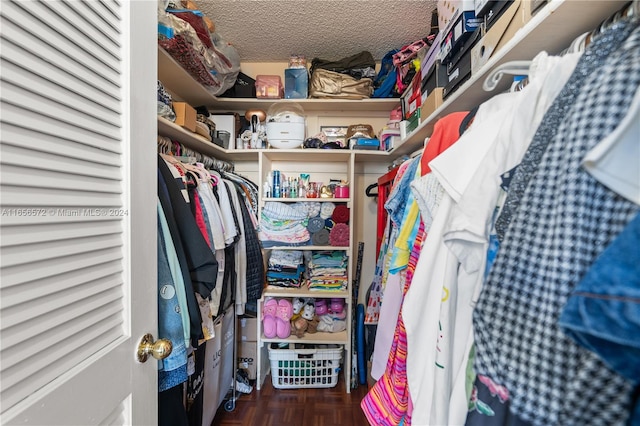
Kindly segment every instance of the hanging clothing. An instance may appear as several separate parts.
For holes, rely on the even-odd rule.
[[[162,224],[162,211],[158,205],[157,226],[158,234],[157,243],[158,277],[157,283],[158,289],[158,330],[159,338],[169,339],[172,345],[172,350],[168,357],[158,362],[158,391],[162,392],[187,381],[187,349],[181,313],[181,307],[177,295],[179,291],[173,277],[169,263],[166,247],[164,230]]]
[[[640,90],[637,90],[628,112],[617,128],[590,151],[583,160],[583,165],[590,174],[605,186],[631,201],[640,205],[640,168],[637,163],[640,156],[640,145],[638,141],[640,137]]]
[[[180,236],[180,232],[175,217],[169,192],[169,187],[166,183],[159,167],[158,172],[158,197],[160,201],[164,215],[166,219],[170,234],[177,256],[184,285],[189,317],[189,327],[191,339],[191,345],[197,345],[197,342],[204,337],[202,327],[202,321],[198,304],[189,271],[189,264],[187,261],[187,256]],[[161,160],[164,165],[163,160],[159,158],[159,165]],[[173,185],[174,190],[178,187]]]
[[[446,246],[442,237],[454,200],[451,193],[437,188],[442,184],[452,180],[452,176],[465,175],[469,180],[474,169],[461,167],[462,158],[453,168],[441,170],[433,165],[441,156],[447,154],[465,139],[477,140],[482,137],[491,137],[497,133],[496,121],[502,118],[512,107],[511,98],[499,94],[480,107],[470,128],[450,147],[429,163],[433,175],[438,178],[439,183],[430,186],[437,196],[424,195],[423,198],[433,201],[440,200],[440,205],[429,206],[428,214],[433,220],[419,257],[412,285],[409,289],[403,303],[403,318],[407,334],[407,373],[410,393],[414,407],[413,420],[416,424],[448,424],[449,402],[456,374],[469,351],[467,344],[469,336],[472,332],[470,319],[461,329],[458,324],[465,324],[464,313],[470,318],[472,308],[470,303],[476,284],[475,277],[458,268],[458,260]],[[464,116],[457,116],[457,126],[458,132]],[[457,312],[462,318],[457,320]],[[466,411],[466,403],[461,412]],[[447,180],[440,176],[447,176]]]
[[[635,22],[621,21],[615,23],[588,46],[571,77],[546,115],[512,181],[505,206],[509,213],[502,212],[504,234],[500,249],[481,294],[473,316],[476,344],[476,371],[507,391],[511,411],[523,420],[545,425],[590,424],[624,424],[629,414],[631,384],[608,368],[596,355],[579,346],[563,334],[557,323],[560,310],[584,273],[603,249],[638,212],[638,206],[612,192],[592,178],[580,165],[588,151],[617,127],[628,108],[640,82],[640,30]]]
[[[159,157],[158,162],[158,167],[167,187],[171,203],[179,233],[178,237],[181,239],[186,255],[186,259],[189,266],[189,271],[194,288],[201,296],[208,297],[211,291],[215,286],[215,278],[217,274],[217,262],[195,221],[186,203],[181,202],[180,193],[178,188],[168,167],[163,159]]]
[[[244,260],[246,264],[246,279],[245,286],[246,292],[245,301],[257,300],[261,298],[264,281],[264,262],[260,245],[255,226],[255,221],[251,219],[252,212],[250,212],[245,202],[240,202],[239,205],[244,229],[242,234],[245,240],[245,253]],[[245,194],[239,190],[238,195]],[[241,311],[244,312],[244,306]]]
[[[406,333],[401,313],[396,318],[397,323],[388,358],[387,366],[385,372],[365,396],[361,402],[361,407],[370,424],[381,425],[396,425],[403,421],[407,425],[411,425],[411,414],[412,410],[406,374],[406,360],[407,348]],[[403,298],[412,282],[414,271],[425,234],[424,225],[421,221],[412,249],[406,271],[406,277],[402,291]]]
[[[578,343],[597,354],[606,362],[608,366],[636,384],[640,384],[640,295],[640,214],[631,222],[603,252],[594,263],[572,293],[562,311],[559,321],[565,332]]]
[[[497,251],[490,242],[497,241],[490,233],[495,212],[499,208],[501,191],[500,176],[515,166],[521,159],[546,111],[573,71],[581,54],[572,54],[561,57],[550,57],[542,51],[533,61],[529,73],[529,84],[521,91],[507,95],[514,99],[510,115],[505,115],[500,123],[495,124],[499,130],[495,138],[469,139],[462,140],[432,163],[436,170],[444,169],[453,170],[459,166],[461,155],[467,160],[466,168],[476,171],[468,182],[458,179],[458,174],[451,174],[457,180],[448,180],[447,185],[454,197],[461,194],[453,207],[443,234],[443,239],[448,248],[453,252],[470,279],[476,282],[471,304],[475,304],[484,279],[488,254]],[[467,369],[468,355],[474,342],[473,334],[469,332],[467,344],[460,355],[462,360],[459,364],[449,402],[448,424],[464,424],[466,416],[463,409],[469,398],[466,390],[471,386],[464,373]],[[462,312],[456,312],[456,320],[461,328],[471,329],[471,311],[465,308]],[[473,157],[478,164],[469,164]]]

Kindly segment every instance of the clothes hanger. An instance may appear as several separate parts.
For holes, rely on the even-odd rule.
[[[588,34],[585,41],[585,47],[594,39],[596,38],[612,25],[622,19],[630,19],[637,20],[640,16],[640,0],[634,0],[624,8],[620,10],[603,21],[602,21],[600,25],[590,32]]]
[[[602,21],[600,25],[590,32],[585,33],[577,37],[568,48],[563,51],[562,54],[569,52],[577,52],[584,51],[585,47],[595,38],[597,37],[613,24],[624,18],[629,18],[638,19],[640,16],[640,0],[633,0],[629,5]],[[482,85],[485,91],[493,91],[497,86],[503,75],[507,74],[516,75],[528,75],[531,61],[511,61],[503,64],[493,69]]]
[[[159,135],[157,138],[158,152],[164,154],[165,154],[170,150],[169,145],[170,147],[170,139],[164,136]]]
[[[491,71],[483,83],[483,89],[486,91],[494,91],[504,74],[513,75],[528,75],[530,66],[532,62],[530,61],[511,61],[500,65]]]

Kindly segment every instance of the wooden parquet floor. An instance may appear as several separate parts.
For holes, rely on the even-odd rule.
[[[235,409],[231,412],[225,411],[222,403],[211,426],[369,426],[360,406],[360,402],[368,390],[367,385],[362,385],[347,394],[345,390],[343,373],[340,378],[335,388],[276,389],[272,385],[270,375],[266,377],[265,383],[259,392],[254,388],[251,394],[244,394],[237,400]]]

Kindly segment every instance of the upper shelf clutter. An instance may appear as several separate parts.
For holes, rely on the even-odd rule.
[[[449,96],[437,110],[422,121],[418,127],[396,146],[391,155],[395,157],[410,153],[422,146],[424,139],[432,134],[435,122],[446,115],[455,112],[470,110],[508,88],[511,82],[504,79],[493,92],[484,92],[482,85],[485,79],[494,68],[508,61],[533,59],[539,52],[544,51],[550,54],[558,54],[568,47],[576,37],[595,28],[607,17],[612,15],[623,7],[629,1],[613,0],[602,0],[586,1],[565,0],[550,2],[537,12],[525,26],[475,74],[455,92]]]
[[[170,91],[176,100],[183,101],[195,106],[203,105],[212,109],[236,111],[255,108],[266,109],[278,99],[236,98],[224,98],[213,96],[206,88],[196,81],[162,48],[158,46],[158,77],[162,82],[166,89]],[[390,111],[399,104],[399,98],[388,98],[386,99],[339,100],[313,99],[295,99],[295,103],[300,103],[305,111],[324,111],[328,110],[335,111]]]
[[[551,54],[557,54],[567,47],[578,36],[597,27],[603,19],[621,9],[629,1],[623,0],[598,0],[586,1],[565,0],[550,2],[537,12],[523,28],[475,74],[455,92],[431,115],[423,119],[419,126],[403,140],[389,153],[381,151],[356,151],[357,161],[374,162],[389,161],[393,158],[412,153],[422,147],[425,139],[431,135],[435,121],[452,112],[469,110],[487,100],[499,92],[508,88],[509,82],[503,81],[494,92],[485,92],[482,88],[482,83],[491,70],[506,62],[516,60],[530,60],[543,50]],[[219,98],[212,95],[162,49],[158,46],[158,77],[177,100],[184,101],[194,106],[204,105],[212,109],[221,110],[240,111],[252,108],[264,109],[278,100],[268,99],[232,98]],[[390,111],[398,105],[399,98],[383,99],[343,100],[311,99],[296,99],[306,111],[343,111],[347,112]],[[235,150],[227,151],[216,146],[211,153],[227,160],[257,158],[257,153]],[[165,130],[171,128],[166,124],[158,122]],[[195,142],[212,146],[204,140]]]

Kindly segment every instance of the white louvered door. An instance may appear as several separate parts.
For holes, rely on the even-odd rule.
[[[152,1],[101,0],[76,1],[0,0],[0,310],[0,424],[42,425],[157,424],[157,362],[136,363],[134,355],[140,337],[148,331],[157,337],[156,287],[156,106],[156,3]]]

